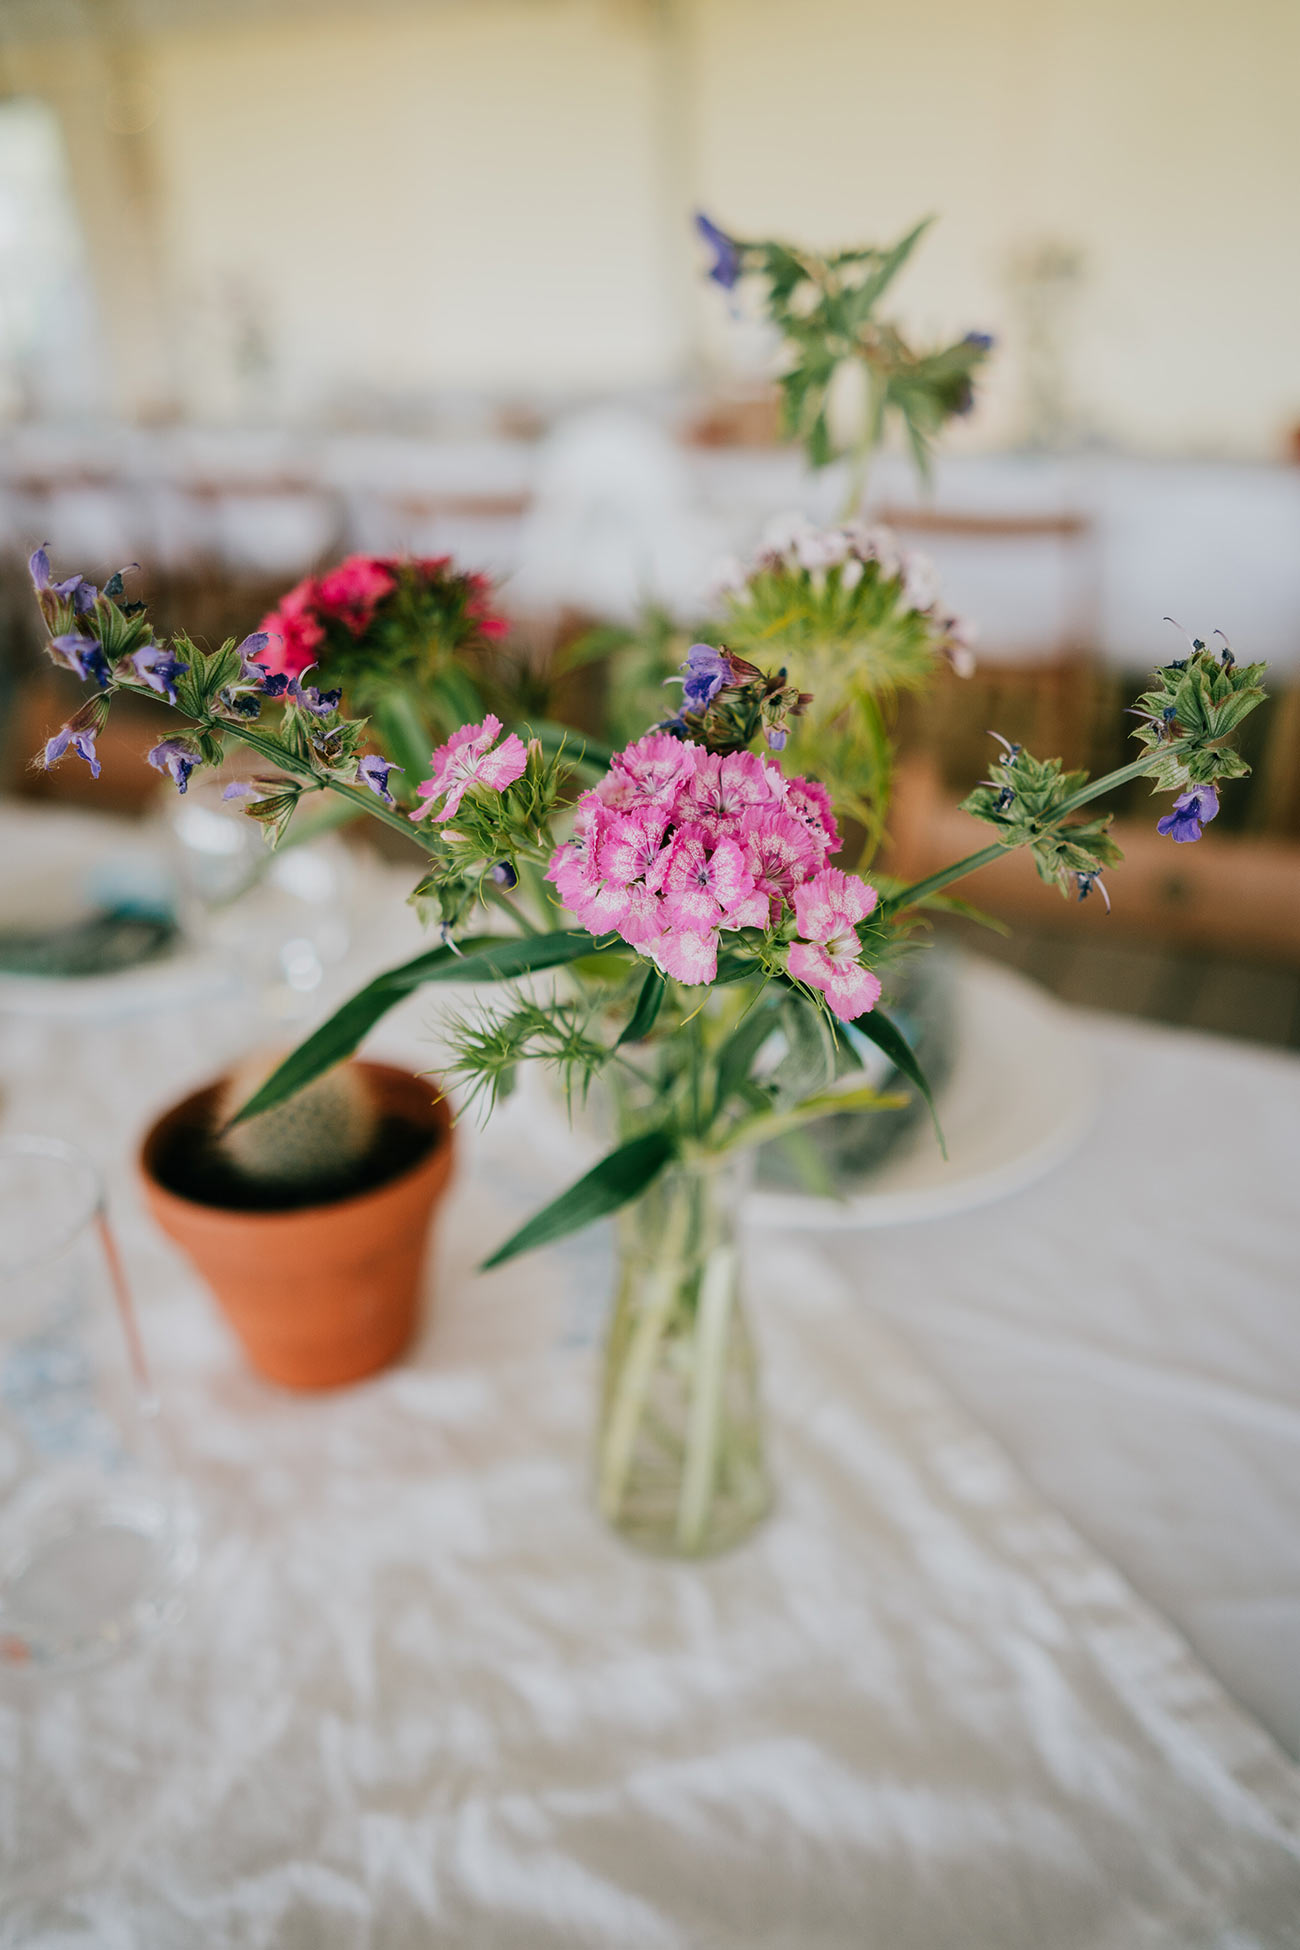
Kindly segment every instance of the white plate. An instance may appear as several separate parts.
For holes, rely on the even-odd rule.
[[[106,891],[152,893],[166,886],[167,874],[157,835],[139,822],[67,808],[0,801],[0,921],[9,926],[46,927],[72,924],[95,910]],[[0,973],[0,1010],[16,1014],[81,1020],[134,1015],[187,1004],[226,992],[238,983],[238,970],[217,958],[180,942],[168,954],[110,974],[69,977]]]
[[[861,1189],[845,1201],[767,1189],[752,1194],[746,1216],[764,1224],[821,1230],[881,1227],[937,1218],[992,1203],[1024,1188],[1062,1162],[1077,1146],[1092,1123],[1098,1101],[1091,1055],[1071,1012],[1038,985],[1017,972],[974,957],[962,957],[956,985],[958,1020],[955,1063],[937,1104],[949,1154],[945,1163],[928,1119],[918,1121],[895,1153],[862,1181]]]

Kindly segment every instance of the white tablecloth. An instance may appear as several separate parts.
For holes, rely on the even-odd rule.
[[[1084,1019],[1101,1080],[1099,1120],[1073,1160],[1032,1189],[983,1211],[833,1246],[858,1292],[895,1322],[1048,1496],[1190,1640],[1239,1699],[1300,1757],[1300,1057],[1100,1015]]]
[[[186,1617],[143,1655],[61,1691],[0,1702],[0,1943],[46,1950],[455,1945],[546,1950],[551,1946],[938,1950],[1280,1950],[1300,1944],[1300,1779],[1169,1627],[1044,1503],[860,1299],[861,1279],[902,1307],[905,1269],[920,1266],[910,1311],[964,1291],[1049,1291],[1098,1262],[1158,1343],[1149,1274],[1172,1250],[1132,1156],[1192,1157],[1242,1206],[1252,1193],[1216,1110],[1222,1077],[1270,1075],[1268,1059],[1209,1050],[1197,1120],[1137,1126],[1131,1109],[1055,1181],[989,1212],[951,1221],[944,1255],[925,1229],[859,1243],[848,1282],[805,1240],[763,1239],[750,1270],[768,1373],[780,1510],[749,1547],[708,1566],[668,1566],[630,1554],[593,1519],[584,1488],[594,1340],[610,1268],[595,1235],[474,1281],[472,1263],[540,1194],[557,1160],[519,1105],[468,1153],[439,1258],[439,1299],[413,1361],[366,1386],[315,1400],[282,1396],[250,1377],[198,1285],[123,1198],[123,1233],[179,1451],[202,1504],[205,1551]],[[176,1011],[102,1030],[54,1022],[0,1022],[5,1124],[76,1133],[115,1158],[147,1115],[249,1035],[236,1003],[209,1000],[195,1016]],[[1218,1235],[1207,1217],[1166,1304],[1198,1277]],[[1097,1211],[1094,1185],[1113,1169],[1126,1220]],[[1109,1221],[1117,1246],[1087,1261],[1082,1242]],[[1113,1036],[1164,1061],[1162,1038],[1106,1029]],[[1234,1216],[1256,1271],[1270,1242]]]

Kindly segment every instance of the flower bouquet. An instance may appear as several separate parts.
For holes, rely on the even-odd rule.
[[[425,953],[374,978],[284,1060],[236,1113],[235,1124],[263,1116],[350,1055],[391,1005],[424,985],[495,986],[501,999],[449,1021],[450,1081],[490,1110],[527,1061],[551,1066],[572,1097],[602,1079],[615,1105],[615,1142],[596,1164],[493,1250],[487,1267],[617,1213],[623,1225],[619,1289],[607,1345],[597,1465],[600,1507],[611,1523],[646,1546],[693,1555],[741,1538],[768,1505],[755,1367],[738,1287],[739,1162],[759,1144],[838,1112],[879,1108],[880,1093],[840,1067],[875,1043],[928,1102],[928,1084],[910,1047],[879,1001],[890,952],[941,890],[1008,848],[1027,848],[1042,876],[1079,901],[1098,890],[1118,854],[1104,817],[1078,816],[1110,790],[1140,775],[1178,798],[1161,825],[1175,841],[1192,840],[1217,809],[1216,786],[1247,769],[1230,742],[1238,723],[1262,700],[1261,669],[1197,642],[1157,673],[1137,706],[1141,756],[1099,781],[1007,744],[965,806],[993,830],[989,845],[918,884],[882,891],[835,862],[842,842],[833,795],[822,780],[782,767],[789,728],[816,705],[784,677],[712,645],[695,645],[685,663],[682,712],[593,768],[580,752],[548,751],[489,716],[461,726],[431,755],[411,813],[393,804],[390,758],[332,695],[269,667],[265,632],[208,652],[182,638],[162,646],[115,576],[101,592],[78,576],[55,583],[43,549],[30,564],[54,658],[95,688],[44,751],[47,766],[73,751],[95,768],[95,738],[118,692],[145,689],[168,697],[185,723],[149,755],[184,788],[192,771],[238,754],[276,769],[230,788],[275,845],[303,794],[337,794],[404,834],[420,856],[414,894],[439,937]],[[530,980],[550,970],[557,986],[543,995]]]

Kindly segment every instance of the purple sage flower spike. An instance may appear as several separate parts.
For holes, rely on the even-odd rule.
[[[42,758],[43,768],[47,770],[65,755],[69,749],[73,750],[88,764],[93,779],[98,779],[102,768],[96,752],[96,728],[90,724],[78,725],[74,719],[46,742]]]
[[[683,687],[683,707],[689,709],[704,710],[722,688],[732,681],[733,675],[730,660],[724,652],[704,643],[696,643],[690,647],[686,661],[678,668],[687,673]]]
[[[176,679],[187,672],[191,666],[170,655],[162,645],[151,643],[143,645],[131,654],[128,660],[132,666],[137,677],[173,705],[177,702],[175,686]]]
[[[83,637],[74,632],[61,635],[52,639],[49,648],[55,660],[74,672],[83,682],[93,678],[102,688],[107,688],[111,675],[106,657],[97,639]]]
[[[714,254],[714,260],[707,273],[708,277],[727,291],[732,291],[738,282],[743,270],[741,246],[702,212],[696,212],[694,221],[697,232]]]
[[[240,678],[244,681],[251,681],[264,686],[267,680],[267,673],[264,667],[258,660],[265,652],[270,639],[267,632],[259,631],[249,634],[236,648],[241,661]]]
[[[1081,903],[1095,890],[1101,894],[1108,915],[1111,911],[1110,898],[1100,872],[1081,872],[1076,874],[1077,898]]]
[[[173,738],[160,741],[146,755],[148,763],[157,770],[168,773],[174,781],[180,794],[185,794],[190,776],[199,763],[197,755],[187,743],[180,739]]]
[[[1202,837],[1203,825],[1218,815],[1219,803],[1216,788],[1212,784],[1193,787],[1175,800],[1173,812],[1157,821],[1157,831],[1162,835],[1171,837],[1178,843],[1195,842]]]
[[[362,757],[358,766],[358,781],[363,783],[391,808],[396,804],[389,788],[389,777],[394,770],[400,772],[404,769],[376,754],[369,754]]]

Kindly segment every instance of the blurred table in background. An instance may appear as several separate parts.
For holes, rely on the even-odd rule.
[[[59,564],[104,573],[128,560],[162,573],[205,562],[233,574],[293,579],[343,551],[455,553],[466,563],[509,578],[555,544],[549,509],[583,512],[584,497],[605,516],[587,551],[607,542],[618,583],[605,608],[617,614],[648,598],[687,618],[700,611],[718,557],[752,549],[767,518],[793,507],[830,521],[843,505],[844,479],[836,467],[811,476],[791,450],[679,446],[667,412],[604,408],[576,410],[541,441],[465,435],[441,439],[281,430],[16,427],[0,454],[0,553],[18,556],[47,538]],[[1300,669],[1300,469],[1283,465],[1147,460],[1115,453],[940,457],[931,498],[923,499],[907,462],[887,455],[873,473],[874,505],[896,511],[906,539],[937,560],[946,605],[979,623],[982,647],[995,659],[1031,658],[1088,622],[1092,649],[1111,667],[1137,671],[1171,654],[1167,613],[1199,633],[1224,628],[1243,656],[1267,659],[1279,674]],[[1086,588],[1081,593],[1079,552],[1050,542],[1086,534]],[[637,515],[628,536],[611,535],[610,518],[621,504]],[[584,607],[582,589],[559,598]]]

